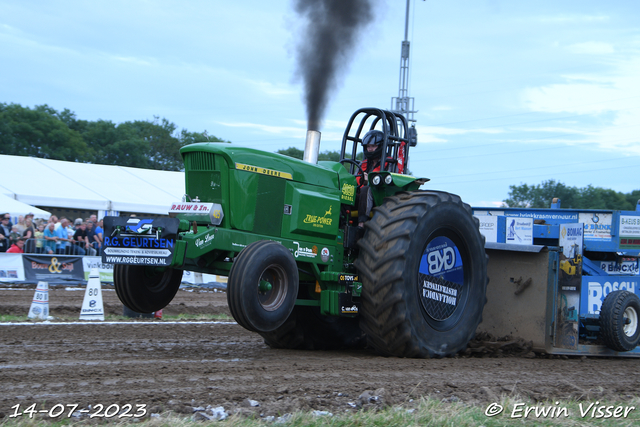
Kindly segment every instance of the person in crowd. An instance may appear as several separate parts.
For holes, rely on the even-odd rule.
[[[68,233],[69,224],[69,220],[63,216],[60,221],[60,226],[54,229],[57,237],[58,236],[56,254],[74,254],[73,239],[69,237],[69,231]]]
[[[17,223],[15,225],[17,228],[18,233],[23,234],[26,228],[25,221],[25,217],[22,215],[20,215],[19,214]]]
[[[22,236],[23,235],[19,232],[19,228],[17,224],[12,226],[10,234],[10,244],[12,245],[16,243]]]
[[[21,238],[20,238],[5,252],[8,253],[24,253],[24,249],[25,239]]]
[[[73,238],[76,252],[81,255],[85,255],[89,251],[90,255],[93,250],[90,246],[86,231],[86,225],[81,218],[77,218],[75,222],[75,230]]]
[[[103,245],[104,240],[103,233],[103,219],[101,219],[96,223],[95,232],[95,233],[99,242],[99,246],[102,247]]]
[[[6,252],[10,245],[9,242],[10,242],[9,237],[11,232],[10,219],[10,214],[6,213],[1,215],[0,230],[0,252]]]
[[[56,230],[59,230],[65,223],[64,227],[67,232],[69,238],[73,238],[73,233],[71,220],[64,216],[61,216],[55,226]]]
[[[35,238],[34,240],[35,229],[31,218],[27,217],[24,222],[25,222],[25,229],[22,236],[25,240],[25,253],[35,253]]]
[[[86,231],[88,240],[91,246],[95,252],[93,255],[100,255],[101,243],[98,238],[96,234],[96,230],[95,223],[90,219],[86,221]]]
[[[43,253],[49,254],[53,254],[57,252],[58,244],[58,236],[56,235],[55,224],[54,222],[49,222],[46,227],[43,233],[44,241],[43,249]]]
[[[56,229],[59,223],[58,218],[56,215],[51,215],[48,221],[49,223],[53,223]]]
[[[44,248],[44,229],[45,225],[43,224],[39,224],[37,228],[34,232],[35,246],[35,253],[42,254],[40,253],[45,253]]]

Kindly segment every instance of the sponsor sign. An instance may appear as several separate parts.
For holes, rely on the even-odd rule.
[[[621,248],[630,249],[640,249],[640,216],[620,215],[619,225],[620,245]]]
[[[0,281],[6,282],[17,281],[24,281],[25,277],[24,271],[23,254],[5,253],[0,254]]]
[[[533,218],[523,218],[507,217],[505,225],[505,233],[506,235],[505,242],[509,244],[522,245],[533,245]]]
[[[547,223],[556,224],[560,221],[567,222],[578,222],[578,213],[570,213],[552,209],[544,211],[524,209],[521,211],[486,210],[481,210],[475,211],[475,214],[482,215],[486,215],[505,216],[511,218],[531,218],[537,220],[545,220]]]
[[[630,277],[621,278],[602,276],[582,276],[582,286],[586,294],[586,298],[583,291],[580,309],[581,313],[585,313],[593,315],[599,315],[602,303],[604,299],[610,292],[618,290],[626,290],[640,295],[640,278]]]
[[[482,235],[485,236],[485,241],[494,243],[498,242],[498,217],[489,215],[475,215],[479,221],[479,230]]]
[[[76,256],[52,255],[39,255],[23,254],[25,280],[43,281],[60,280],[85,280],[82,257]]]
[[[100,281],[108,283],[113,283],[113,264],[106,264],[102,262],[102,258],[98,256],[84,256],[82,258],[84,273],[84,279],[88,281],[91,270],[96,269],[98,270]]]
[[[352,285],[354,281],[355,282],[359,282],[359,275],[355,274],[340,274],[339,278],[338,279],[338,283],[342,285]]]
[[[199,249],[203,249],[213,244],[213,242],[215,238],[215,229],[212,229],[207,233],[195,239],[195,246]]]
[[[355,203],[355,185],[350,184],[346,183],[343,183],[341,196],[342,200],[342,202],[353,204]]]
[[[611,235],[612,223],[612,214],[608,213],[579,213],[578,223],[579,222],[584,224],[584,240],[607,241],[611,241],[612,237]]]
[[[108,217],[104,217],[104,247],[101,261],[106,264],[153,265],[159,266],[170,265],[174,249],[179,221],[177,218],[167,218],[145,219],[121,217]]]
[[[560,224],[559,235],[559,245],[563,248],[560,257],[560,269],[558,281],[558,291],[557,303],[555,344],[557,347],[576,350],[578,345],[578,326],[582,271],[582,258],[584,227],[582,223],[571,223],[569,224]]]
[[[620,236],[636,237],[640,237],[640,216],[634,216],[620,215]]]
[[[236,169],[245,171],[255,173],[272,176],[292,180],[292,176],[290,173],[253,166],[239,163],[235,163]]]
[[[436,320],[444,320],[450,317],[457,307],[464,282],[464,274],[461,256],[458,249],[452,241],[446,237],[441,236],[434,239],[429,243],[422,256],[419,268],[418,279],[421,285],[420,298],[423,307],[429,316]]]
[[[560,227],[559,244],[563,249],[562,253],[567,258],[574,258],[578,255],[582,255],[583,240],[584,228],[582,223],[573,223],[571,224],[561,224]]]
[[[185,219],[191,221],[208,222],[214,225],[220,225],[224,216],[221,204],[215,203],[187,202],[178,202],[172,204],[169,210],[169,216],[173,218],[177,216],[182,219]]]
[[[639,275],[638,259],[633,258],[628,259],[623,259],[619,262],[615,261],[598,261],[599,267],[610,275]]]
[[[348,315],[354,315],[358,314],[359,311],[357,306],[355,304],[350,306],[344,307],[346,306],[341,306],[341,314]]]
[[[323,216],[307,214],[303,221],[306,224],[311,224],[313,227],[324,228],[324,226],[332,226],[332,205],[326,210]]]
[[[293,242],[297,247],[297,248],[294,252],[294,257],[297,258],[316,258],[318,254],[318,249],[316,245],[315,245],[311,248],[304,246],[300,245],[300,243],[295,241]]]
[[[321,251],[321,258],[323,262],[328,262],[330,257],[330,252],[328,248],[324,247]]]

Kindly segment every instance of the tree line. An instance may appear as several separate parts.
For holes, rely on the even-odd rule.
[[[304,155],[304,150],[299,149],[295,147],[288,147],[290,148],[277,150],[276,153],[284,155],[302,160]],[[340,151],[331,151],[327,150],[318,154],[318,161],[333,161],[338,162],[340,159]]]
[[[178,171],[184,168],[179,150],[182,146],[197,142],[228,142],[203,132],[190,132],[184,129],[178,132],[175,124],[163,118],[155,117],[153,121],[129,121],[118,124],[108,120],[87,121],[78,119],[74,113],[67,109],[60,111],[46,105],[35,106],[33,109],[16,104],[0,104],[0,154],[28,156],[58,160],[110,165],[116,165],[159,170]]]
[[[629,193],[624,193],[591,185],[581,188],[569,186],[551,179],[536,185],[523,184],[510,186],[509,197],[503,201],[504,207],[537,208],[549,208],[554,198],[559,198],[561,202],[561,208],[586,209],[628,210],[634,211],[640,196],[640,190],[635,190]]]
[[[0,103],[0,154],[28,156],[59,160],[173,171],[183,170],[184,166],[178,150],[183,146],[197,142],[228,142],[204,132],[190,132],[185,129],[178,131],[176,125],[164,118],[154,117],[154,121],[129,121],[118,124],[108,120],[87,121],[78,119],[74,113],[66,108],[60,112],[45,104],[31,108],[15,104]],[[640,194],[640,190],[624,193],[598,187],[589,186],[582,188],[568,186],[552,179],[537,185],[520,184],[510,186],[508,198],[502,201],[505,207],[535,208],[549,208],[553,198],[561,198],[561,208],[590,209],[635,210]],[[339,161],[339,151],[325,151],[319,154],[318,160]],[[276,151],[302,160],[303,150],[293,147]]]

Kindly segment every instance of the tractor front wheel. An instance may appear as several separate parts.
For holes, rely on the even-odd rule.
[[[479,232],[477,219],[472,216],[470,207],[453,194],[431,191],[417,191],[398,194],[386,199],[381,206],[375,208],[373,218],[365,224],[365,235],[359,242],[360,252],[355,264],[363,281],[361,316],[360,325],[366,334],[370,345],[384,355],[404,357],[441,357],[455,354],[465,348],[481,321],[483,308],[486,302],[487,271],[484,238]]]
[[[296,262],[290,251],[280,243],[266,240],[250,243],[236,258],[229,274],[227,286],[227,299],[230,310],[235,320],[242,326],[250,331],[263,332],[270,332],[281,326],[289,317],[294,307],[298,292],[299,275]]]

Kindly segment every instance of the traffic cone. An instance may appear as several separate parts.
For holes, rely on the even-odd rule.
[[[48,286],[48,282],[40,281],[37,286],[32,302],[28,315],[28,318],[33,319],[42,319],[46,320],[49,315],[49,303]]]
[[[154,318],[157,319],[162,319],[162,309],[159,310],[155,312],[154,313]]]
[[[91,269],[91,270],[87,284],[84,298],[80,315],[80,320],[100,320],[104,321],[104,311],[103,300],[101,290],[101,285],[98,268]]]

